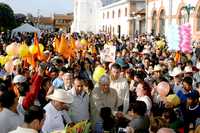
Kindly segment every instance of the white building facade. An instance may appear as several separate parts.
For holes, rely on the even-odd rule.
[[[98,15],[99,15],[98,9],[102,6],[102,4],[100,0],[74,0],[74,20],[72,26],[72,32],[82,32],[80,31],[89,32],[94,32],[94,33],[98,32],[98,25],[99,19]]]
[[[145,5],[145,1],[141,0],[120,0],[104,6],[100,8],[100,23],[99,23],[101,31],[114,35],[118,36],[119,37],[123,35],[127,35],[132,36],[136,30],[140,30],[139,29],[133,13],[134,13],[142,9],[144,9]]]
[[[186,6],[195,7],[194,9],[191,8],[189,18],[189,23],[191,24],[192,28],[192,38],[196,40],[199,39],[200,39],[200,0],[146,0],[146,24],[147,32],[151,32],[153,31],[156,33],[165,33],[166,30],[170,24],[176,24],[180,25],[186,23],[188,23],[188,16],[187,12],[185,8]]]

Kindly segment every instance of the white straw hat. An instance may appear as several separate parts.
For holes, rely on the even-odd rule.
[[[183,73],[180,67],[175,67],[171,73],[169,74],[171,77],[175,77],[181,74],[183,74]]]
[[[54,94],[52,94],[48,96],[47,97],[47,98],[57,101],[70,104],[71,103],[73,102],[73,96],[66,91],[62,89],[55,89],[53,93]]]

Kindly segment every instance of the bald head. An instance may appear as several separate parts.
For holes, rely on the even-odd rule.
[[[176,133],[173,129],[169,128],[161,128],[156,132],[159,133]]]

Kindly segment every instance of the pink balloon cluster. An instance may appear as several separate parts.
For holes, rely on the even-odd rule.
[[[181,25],[181,26],[179,30],[179,38],[180,36],[179,46],[180,50],[184,53],[190,53],[192,52],[191,39],[191,25],[189,24],[185,24]]]

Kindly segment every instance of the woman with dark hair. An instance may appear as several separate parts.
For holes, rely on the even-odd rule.
[[[140,82],[137,86],[136,91],[137,99],[138,101],[142,101],[146,104],[147,108],[147,113],[150,114],[152,106],[151,94],[151,90],[152,90],[148,83],[146,82]]]

